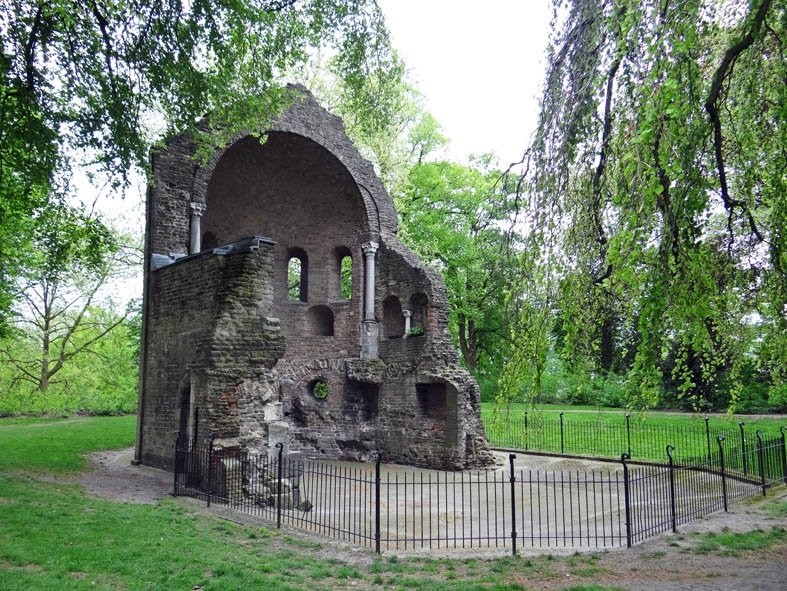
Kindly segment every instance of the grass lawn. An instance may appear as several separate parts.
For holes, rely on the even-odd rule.
[[[87,496],[81,486],[61,481],[63,477],[85,468],[84,454],[96,450],[127,446],[134,440],[134,417],[106,417],[25,423],[0,421],[0,589],[6,590],[135,590],[140,589],[205,591],[246,589],[319,591],[333,589],[518,590],[548,587],[561,591],[575,590],[613,591],[618,587],[601,584],[620,563],[619,555],[602,553],[561,557],[556,556],[454,559],[376,557],[365,551],[342,551],[334,541],[293,536],[282,530],[238,525],[198,511],[176,499],[165,499],[155,506],[112,502]],[[735,545],[734,535],[705,541],[708,553]],[[761,545],[767,548],[784,535],[778,532],[749,539],[746,547]]]
[[[625,424],[625,409],[591,406],[576,406],[552,404],[543,404],[536,407],[536,412],[540,412],[545,418],[558,419],[560,412],[564,412],[564,421],[596,423],[600,420],[615,423]],[[759,429],[768,434],[777,435],[781,426],[787,427],[787,418],[777,417],[738,415],[710,415],[709,424],[712,429],[738,429],[739,422],[744,422],[746,431],[754,432]],[[638,412],[631,412],[631,423],[650,426],[686,427],[704,429],[704,414],[656,411]],[[484,418],[491,417],[493,412],[493,403],[485,401],[482,405],[482,414]],[[513,403],[510,408],[515,413],[521,413],[525,410],[534,411],[527,404]]]
[[[30,422],[0,421],[0,576],[0,590],[135,589],[190,590],[285,589],[435,589],[527,589],[523,582],[531,578],[560,580],[567,573],[599,572],[592,567],[595,557],[582,557],[556,566],[551,556],[527,561],[518,557],[489,560],[449,560],[376,558],[365,552],[355,562],[319,556],[335,554],[334,543],[291,538],[284,531],[238,525],[196,511],[172,498],[155,505],[116,503],[87,496],[81,486],[58,481],[52,477],[85,469],[85,453],[133,444],[135,417],[104,417]]]
[[[0,472],[18,469],[30,471],[46,471],[60,473],[71,472],[84,469],[86,465],[85,454],[104,449],[124,448],[134,444],[135,436],[136,416],[117,416],[115,417],[88,417],[65,420],[37,420],[28,422],[17,419],[0,419]]]
[[[697,457],[707,455],[708,447],[704,415],[685,413],[662,412],[632,413],[630,417],[630,443],[627,434],[625,412],[618,409],[595,407],[575,407],[560,405],[539,405],[534,409],[522,404],[512,404],[508,412],[503,412],[500,425],[493,422],[493,404],[483,403],[482,412],[488,436],[495,446],[565,453],[619,457],[621,453],[630,449],[633,458],[666,461],[665,448],[668,443],[676,448],[676,457]],[[765,438],[780,437],[780,427],[787,425],[787,419],[776,417],[718,416],[709,417],[711,452],[716,453],[716,436],[720,433],[725,434],[725,447],[731,452],[731,447],[740,444],[740,421],[744,422],[744,433],[750,450],[756,445],[756,431],[761,430]],[[563,412],[563,436],[561,441],[560,418]],[[527,428],[524,420],[527,409]]]

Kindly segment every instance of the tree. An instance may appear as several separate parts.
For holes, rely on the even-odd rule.
[[[493,168],[491,155],[478,158],[468,166],[446,161],[425,162],[426,145],[434,140],[425,140],[416,128],[414,147],[419,159],[411,169],[405,183],[395,195],[398,210],[402,221],[401,236],[427,264],[440,270],[446,283],[451,306],[450,327],[459,345],[465,365],[472,371],[496,375],[495,366],[501,362],[501,352],[509,336],[508,321],[500,296],[507,288],[509,268],[505,265],[506,254],[517,238],[507,232],[512,204],[501,181],[501,173]]]
[[[777,344],[787,327],[784,311],[787,302],[785,245],[787,142],[784,113],[787,66],[783,49],[787,7],[772,1],[684,1],[572,0],[563,11],[558,1],[538,131],[518,173],[521,186],[529,194],[528,213],[532,227],[545,229],[544,240],[561,248],[555,260],[562,268],[561,306],[567,355],[590,359],[601,369],[610,370],[618,346],[634,349],[629,382],[631,403],[648,406],[657,403],[665,383],[697,409],[723,398],[721,389],[733,402],[740,390],[740,368],[750,350],[741,328],[754,317],[773,334],[766,350],[779,358],[768,362],[774,387],[784,384],[785,346]],[[615,334],[637,336],[625,342]]]
[[[133,166],[146,170],[149,147],[164,133],[194,132],[208,153],[210,147],[221,143],[241,129],[258,130],[291,99],[280,78],[296,64],[306,61],[314,48],[329,46],[335,54],[336,65],[347,99],[363,106],[366,121],[385,121],[385,109],[376,109],[366,80],[373,77],[378,88],[395,82],[401,69],[391,50],[382,15],[374,0],[195,0],[191,2],[135,0],[0,0],[0,209],[0,326],[8,311],[12,286],[21,266],[17,253],[29,247],[36,219],[64,193],[69,171],[76,163],[90,165],[94,172],[106,174],[115,184],[122,185]],[[210,126],[197,128],[197,121],[210,112]]]
[[[99,342],[125,322],[131,309],[124,314],[107,314],[97,306],[97,296],[110,280],[117,277],[124,253],[118,241],[100,221],[72,209],[62,207],[47,210],[37,224],[33,244],[35,249],[28,254],[23,275],[17,281],[15,329],[15,339],[7,341],[0,349],[0,357],[14,369],[14,382],[27,382],[39,394],[46,393],[56,376],[75,361],[94,352]]]

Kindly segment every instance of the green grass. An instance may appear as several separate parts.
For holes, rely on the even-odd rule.
[[[353,552],[353,561],[346,560],[331,540],[309,539],[269,528],[238,525],[198,511],[176,499],[166,499],[154,506],[112,502],[87,496],[80,486],[52,481],[51,474],[71,473],[84,467],[84,453],[131,444],[134,433],[134,417],[109,417],[30,423],[0,424],[0,589],[11,591],[34,589],[44,591],[92,589],[230,591],[241,589],[292,590],[375,589],[472,591],[479,590],[515,591],[560,585],[569,573],[573,582],[570,591],[611,591],[616,588],[594,584],[593,579],[607,574],[602,555],[511,557],[492,559],[401,558]],[[699,539],[708,552],[761,550],[784,541],[784,530],[739,535],[725,534]],[[46,480],[36,478],[44,471],[50,473]]]
[[[560,412],[564,412],[564,421],[594,423],[601,420],[625,425],[625,415],[627,411],[617,408],[582,405],[578,406],[554,404],[540,404],[535,406],[535,412],[542,414],[545,419],[559,419]],[[754,433],[758,428],[770,436],[778,436],[780,427],[787,426],[787,419],[778,417],[753,417],[746,415],[710,415],[709,420],[710,429],[739,430],[738,424],[743,420],[745,431]],[[704,414],[660,411],[650,411],[642,412],[632,411],[631,416],[631,424],[653,427],[682,427],[704,429]],[[512,403],[509,408],[517,414],[527,410],[533,413],[534,408],[522,403]],[[491,417],[495,405],[490,402],[482,402],[482,418]]]
[[[518,559],[453,561],[425,559],[377,559],[365,552],[361,564],[320,557],[332,542],[301,538],[272,529],[239,525],[197,512],[175,499],[165,499],[155,506],[119,503],[88,497],[80,486],[52,481],[51,474],[69,474],[84,468],[87,452],[126,446],[134,442],[134,417],[104,417],[81,419],[0,423],[0,568],[0,590],[143,589],[198,589],[202,591],[249,589],[275,590],[356,588],[431,589],[436,588],[466,591],[473,589],[521,590],[527,588],[519,582],[535,574],[543,579],[554,576],[545,561],[523,561]],[[44,472],[50,475],[44,481],[36,478]]]
[[[61,473],[82,470],[86,466],[85,454],[104,449],[128,447],[134,443],[135,436],[136,416],[119,416],[117,417],[96,417],[30,422],[20,422],[16,419],[0,421],[0,471],[19,470],[56,472]]]
[[[172,498],[153,506],[116,503],[87,497],[79,487],[24,478],[0,476],[0,588],[9,591],[35,589],[43,591],[87,589],[197,589],[208,591],[247,589],[277,590],[354,588],[369,589],[381,586],[398,589],[448,589],[466,591],[473,589],[524,590],[524,579],[536,575],[542,580],[556,577],[542,560],[509,559],[456,561],[426,559],[372,560],[368,566],[321,558],[321,549],[307,548],[279,531],[238,525],[195,512]]]
[[[787,542],[787,530],[780,527],[775,527],[768,531],[759,529],[742,533],[736,533],[725,531],[718,533],[705,533],[696,535],[697,542],[692,548],[692,552],[704,554],[711,553],[724,556],[738,556],[743,553],[759,551],[769,548],[777,543]]]
[[[533,409],[519,403],[511,405],[510,411],[502,414],[503,419],[498,429],[493,419],[494,412],[492,403],[483,403],[482,414],[489,439],[495,446],[584,455],[616,457],[629,449],[625,412],[615,409],[596,407],[573,407],[562,405],[540,405]],[[667,444],[675,446],[675,458],[703,457],[707,455],[708,443],[703,415],[653,411],[646,413],[632,413],[630,417],[630,449],[632,458],[666,461],[665,449]],[[756,418],[733,416],[711,416],[709,421],[711,452],[717,452],[716,434],[725,434],[727,450],[740,442],[740,421],[744,421],[744,432],[747,438],[747,445],[754,448],[756,430],[761,430],[765,438],[780,437],[780,429],[787,421],[781,418]],[[563,436],[561,444],[560,419],[563,412]],[[527,428],[524,420],[527,409]]]

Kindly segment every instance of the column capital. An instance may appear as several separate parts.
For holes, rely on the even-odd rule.
[[[412,316],[412,311],[408,309],[404,309],[403,308],[402,313],[405,318],[411,318]]]
[[[363,252],[365,256],[369,257],[373,257],[376,253],[379,247],[379,243],[371,241],[362,244],[361,247]]]
[[[196,202],[191,202],[190,205],[191,211],[193,216],[202,216],[206,208],[205,204]]]

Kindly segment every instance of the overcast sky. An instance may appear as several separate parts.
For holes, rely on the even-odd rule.
[[[378,0],[386,18],[394,44],[411,72],[412,78],[427,100],[427,108],[442,125],[452,142],[450,157],[464,161],[468,154],[495,151],[503,165],[520,159],[536,123],[539,90],[542,84],[551,4],[550,0]]]

